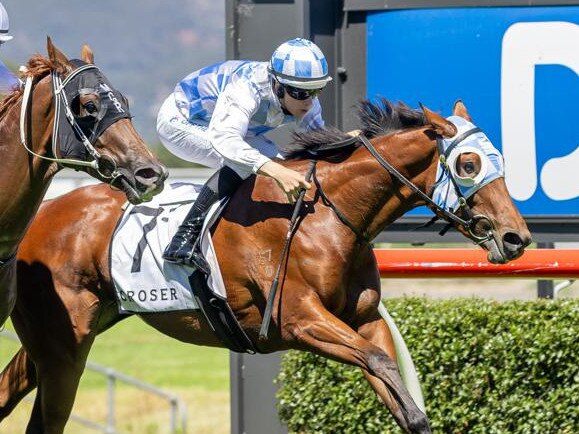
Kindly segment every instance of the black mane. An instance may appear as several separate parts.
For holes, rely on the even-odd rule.
[[[380,98],[376,104],[368,100],[361,101],[358,105],[358,117],[362,125],[361,128],[363,134],[370,139],[375,137],[392,133],[404,129],[426,125],[426,119],[422,111],[413,109],[401,102],[395,104],[384,98]]]
[[[422,111],[412,109],[402,102],[395,104],[382,97],[376,103],[368,100],[362,100],[357,106],[361,132],[369,139],[379,136],[389,134],[407,128],[422,126],[426,124],[426,120]],[[285,147],[286,158],[304,158],[309,150],[314,150],[323,145],[341,142],[350,138],[348,134],[332,126],[306,132],[294,132],[291,143]],[[336,148],[337,151],[344,148]]]
[[[304,132],[294,131],[292,137],[293,141],[288,145],[284,147],[286,158],[292,159],[303,158],[309,155],[307,151],[312,151],[317,149],[321,146],[341,142],[350,138],[351,136],[335,127],[331,126]]]

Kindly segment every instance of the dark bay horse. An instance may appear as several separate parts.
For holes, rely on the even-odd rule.
[[[260,176],[249,178],[235,194],[212,232],[231,310],[260,353],[291,349],[310,351],[360,368],[405,433],[431,433],[427,418],[416,405],[401,381],[390,331],[379,314],[380,278],[369,240],[408,210],[428,202],[431,208],[488,251],[490,261],[504,263],[521,255],[531,240],[527,226],[511,200],[500,172],[490,181],[486,174],[493,172],[483,161],[488,156],[476,149],[477,143],[488,141],[482,132],[473,130],[463,103],[456,103],[453,123],[423,107],[421,111],[383,101],[383,106],[365,102],[360,113],[363,131],[378,156],[364,146],[354,146],[319,156],[312,189],[307,192],[304,211],[290,248],[289,258],[280,278],[282,283],[275,299],[271,330],[266,340],[258,337],[272,277],[267,266],[276,266],[293,208],[271,179]],[[24,345],[0,375],[0,417],[5,418],[24,395],[39,387],[27,433],[63,433],[89,352],[96,336],[121,320],[111,276],[109,252],[113,231],[123,211],[124,196],[103,186],[83,187],[42,205],[20,248],[18,256],[18,300],[11,318]],[[141,314],[141,319],[161,332],[180,341],[200,345],[223,346],[199,310]],[[453,214],[429,202],[448,175],[467,187],[478,179],[480,186]],[[297,144],[328,143],[346,138],[332,130],[298,137]],[[306,159],[281,162],[305,174],[310,164]],[[449,170],[439,171],[442,161],[455,161]],[[403,179],[384,168],[385,160]],[[451,148],[459,151],[441,158]]]
[[[25,84],[5,98],[0,107],[0,207],[2,211],[0,215],[0,326],[4,323],[14,304],[16,296],[15,276],[16,270],[15,253],[55,174],[64,166],[85,171],[97,179],[107,182],[126,193],[129,200],[134,203],[148,200],[162,189],[166,171],[135,130],[123,96],[114,89],[94,64],[93,52],[86,44],[82,49],[82,60],[70,61],[47,39],[48,58],[36,55],[29,60],[23,76]]]

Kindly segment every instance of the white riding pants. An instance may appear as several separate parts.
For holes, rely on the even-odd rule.
[[[171,153],[180,158],[187,161],[218,169],[226,165],[232,168],[241,178],[245,179],[253,173],[251,167],[247,167],[225,159],[216,151],[207,138],[208,122],[200,119],[193,122],[188,121],[177,108],[172,93],[164,102],[159,111],[157,118],[157,133],[162,143]],[[262,135],[258,136],[246,136],[243,140],[269,158],[282,157],[274,143]]]

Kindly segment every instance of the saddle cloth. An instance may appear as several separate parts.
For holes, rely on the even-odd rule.
[[[149,203],[128,206],[118,223],[113,235],[110,253],[111,272],[119,307],[120,313],[164,312],[181,310],[200,309],[190,287],[189,277],[195,269],[190,267],[167,262],[162,257],[162,253],[183,220],[197,196],[201,186],[193,184],[180,182],[166,185],[164,190]],[[211,274],[208,280],[209,288],[218,296],[225,299],[225,290],[209,230],[225,203],[217,203],[212,207],[204,224],[202,235],[201,249],[211,268]]]

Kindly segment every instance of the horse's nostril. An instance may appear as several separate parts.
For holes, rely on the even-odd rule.
[[[518,256],[524,250],[525,244],[519,234],[515,232],[506,232],[503,236],[503,244],[505,252],[508,256],[513,257]]]
[[[158,178],[159,176],[159,172],[157,171],[152,167],[149,167],[145,168],[138,169],[135,175],[137,177],[145,179]]]
[[[165,169],[161,166],[157,167],[153,166],[147,166],[139,169],[135,172],[135,178],[138,184],[147,187],[158,184],[162,183],[167,177],[167,173]]]
[[[503,237],[503,241],[508,243],[517,245],[518,244],[523,244],[521,238],[517,233],[513,232],[506,232]]]

